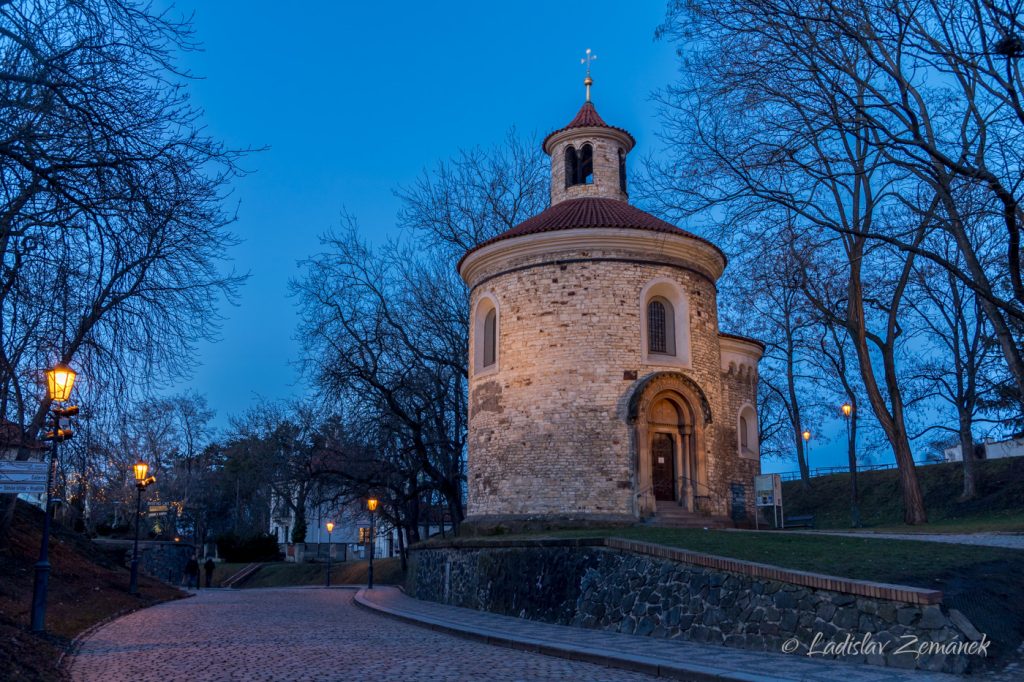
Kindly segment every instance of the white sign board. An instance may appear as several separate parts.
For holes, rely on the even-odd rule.
[[[782,506],[782,501],[781,476],[778,474],[765,474],[755,476],[755,498],[757,506]]]
[[[36,494],[45,493],[46,487],[48,462],[16,461],[0,461],[0,493],[5,494],[19,493]]]

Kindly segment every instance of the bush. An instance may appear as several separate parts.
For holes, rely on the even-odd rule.
[[[239,563],[263,561],[275,561],[281,558],[276,538],[271,534],[261,533],[243,538],[231,533],[218,536],[216,541],[219,557],[228,562]]]

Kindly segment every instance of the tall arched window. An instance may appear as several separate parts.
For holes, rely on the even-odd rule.
[[[578,184],[578,171],[579,173],[577,153],[575,149],[572,145],[568,145],[564,150],[565,160],[564,164],[565,170],[565,188],[577,184]]]
[[[473,368],[476,374],[486,373],[497,371],[499,362],[500,312],[497,306],[497,301],[492,294],[488,293],[481,296],[476,306],[473,316],[472,342]]]
[[[759,441],[757,429],[757,417],[752,405],[747,403],[740,409],[737,420],[738,452],[740,457],[755,459],[759,457]]]
[[[593,147],[589,144],[584,144],[581,149],[579,168],[579,174],[577,184],[591,184],[594,182],[593,171]]]
[[[627,193],[626,170],[625,153],[623,149],[619,147],[618,152],[618,159],[619,181],[620,190],[624,193]]]
[[[495,364],[496,360],[497,342],[497,310],[493,308],[486,313],[484,321],[483,356],[483,367],[489,367]]]
[[[649,301],[647,308],[647,327],[648,353],[667,355],[675,355],[675,325],[673,305],[664,297],[656,296]]]

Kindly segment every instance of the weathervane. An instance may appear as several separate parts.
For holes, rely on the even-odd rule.
[[[586,74],[584,82],[586,89],[586,101],[590,102],[590,89],[593,82],[590,74],[591,62],[597,59],[597,55],[593,54],[591,49],[587,48],[585,57],[581,59],[581,64],[586,64]]]

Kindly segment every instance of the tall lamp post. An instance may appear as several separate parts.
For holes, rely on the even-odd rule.
[[[59,363],[53,368],[46,371],[47,391],[53,427],[52,431],[46,432],[43,439],[52,441],[51,457],[47,471],[46,493],[43,530],[41,542],[39,559],[35,565],[34,583],[31,616],[31,631],[36,632],[45,632],[45,617],[49,576],[51,565],[48,559],[48,549],[51,526],[53,497],[52,492],[54,472],[58,459],[58,443],[72,437],[73,433],[68,424],[67,420],[78,413],[78,407],[74,406],[55,407],[53,403],[66,403],[70,398],[76,375],[72,369],[63,363]]]
[[[846,428],[848,451],[848,456],[851,478],[851,526],[856,528],[861,526],[859,510],[856,454],[852,440],[851,431],[852,417],[854,410],[852,403],[846,402],[840,407],[846,424]]]
[[[802,433],[802,437],[805,443],[805,457],[807,462],[808,474],[810,478],[811,474],[810,453],[811,448],[809,443],[811,436],[811,432],[808,430],[804,430]]]
[[[155,482],[155,476],[148,475],[148,465],[140,459],[133,467],[133,472],[136,483],[137,493],[137,499],[135,521],[135,531],[130,573],[129,595],[138,595],[138,554],[139,532],[141,512],[141,496],[146,487]]]
[[[368,589],[373,589],[373,567],[375,547],[375,513],[378,507],[379,501],[372,497],[367,500],[367,507],[370,513],[369,546],[368,583]]]
[[[329,521],[325,524],[329,536],[328,545],[327,567],[326,576],[326,587],[331,587],[331,558],[332,550],[331,537],[335,525],[333,521]]]

